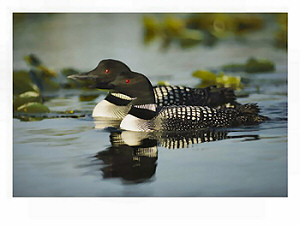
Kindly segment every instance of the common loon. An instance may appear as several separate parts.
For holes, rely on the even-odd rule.
[[[213,86],[202,88],[192,88],[181,86],[154,86],[153,89],[156,106],[186,105],[194,106],[195,105],[204,106],[204,105],[213,107],[220,106],[227,104],[234,104],[236,98],[233,90],[229,88],[217,88]],[[108,59],[100,61],[97,67],[91,71],[77,75],[71,75],[70,78],[81,80],[86,80],[92,82],[92,87],[97,88],[106,88],[104,84],[114,81],[122,72],[136,74],[132,72],[128,66],[122,62],[116,60]],[[130,109],[133,98],[113,90],[105,98],[105,99],[98,103],[94,109],[92,115],[94,117],[102,117],[118,119],[122,119],[126,116]]]
[[[158,107],[155,100],[155,97],[152,85],[148,78],[142,74],[135,73],[128,71],[130,72],[122,72],[113,80],[103,79],[97,80],[97,87],[103,89],[109,89],[114,92],[119,93],[133,100],[131,102],[132,105],[128,113],[121,122],[120,127],[121,129],[134,131],[187,131],[204,128],[221,127],[230,127],[242,125],[251,125],[260,123],[268,118],[258,115],[259,109],[255,104],[238,105],[236,108],[223,108],[219,109],[208,106],[170,106]]]

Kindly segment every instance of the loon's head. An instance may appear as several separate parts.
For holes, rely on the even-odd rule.
[[[142,74],[130,71],[131,72],[123,72],[112,81],[108,83],[108,85],[113,92],[121,93],[130,97],[134,99],[132,103],[137,105],[144,104],[153,104],[155,103],[155,99],[152,85],[148,78]],[[101,88],[105,88],[104,86]]]
[[[91,84],[91,87],[95,88],[104,89],[111,89],[110,82],[114,81],[122,72],[131,72],[130,68],[126,65],[120,61],[109,59],[104,60],[100,61],[96,68],[88,72],[68,76],[68,78],[74,79],[77,80],[85,81]]]
[[[109,59],[107,60],[102,60],[95,69],[89,72],[80,74],[72,75],[68,76],[68,78],[86,81],[93,84],[92,85],[94,88],[111,90],[113,92],[121,93],[126,95],[134,99],[133,104],[148,104],[155,103],[153,88],[150,82],[147,77],[141,74],[131,71],[129,67],[123,63],[116,60]]]

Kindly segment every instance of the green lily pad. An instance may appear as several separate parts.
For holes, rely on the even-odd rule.
[[[48,107],[40,103],[36,102],[29,102],[31,103],[27,103],[17,108],[17,112],[30,113],[49,113],[50,111]]]
[[[275,66],[274,63],[269,60],[265,59],[261,59],[251,58],[244,64],[230,64],[222,66],[222,70],[226,71],[235,72],[244,72],[251,73],[266,72],[270,72],[275,70]]]
[[[192,76],[195,77],[199,78],[203,80],[204,80],[208,81],[206,80],[216,81],[217,75],[209,71],[205,70],[198,70],[194,72],[193,72]]]
[[[242,87],[241,82],[241,78],[237,76],[229,76],[222,73],[220,73],[216,80],[217,85],[224,87],[236,89],[240,89]]]
[[[23,93],[15,97],[13,104],[14,107],[14,111],[18,109],[17,108],[27,103],[31,102],[35,102],[42,103],[42,98],[39,93],[31,91],[29,91],[24,93]]]
[[[241,81],[241,77],[237,76],[229,76],[222,73],[216,74],[215,74],[212,72],[204,70],[197,70],[191,75],[193,76],[201,79],[201,84],[197,86],[202,88],[213,85],[217,85],[219,87],[228,87],[232,88],[236,90],[240,89],[243,87]]]
[[[222,66],[222,70],[230,72],[240,72],[245,71],[245,65],[243,64],[230,64]]]
[[[275,66],[274,63],[268,60],[264,59],[260,59],[250,58],[245,65],[245,71],[249,73],[266,72],[270,72],[275,70]]]

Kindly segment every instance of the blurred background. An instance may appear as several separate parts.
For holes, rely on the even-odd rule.
[[[144,74],[149,77],[154,86],[157,82],[194,86],[202,87],[214,84],[231,87],[239,91],[248,83],[247,73],[274,72],[285,72],[287,68],[287,14],[282,13],[252,14],[227,13],[175,14],[121,14],[102,13],[98,14],[60,14],[56,13],[40,14],[14,13],[13,18],[13,56],[14,78],[14,100],[20,94],[30,91],[38,92],[45,99],[50,96],[58,96],[58,89],[79,88],[81,85],[66,79],[67,75],[77,72],[88,71],[96,67],[100,60],[109,58],[123,61],[133,70]],[[24,88],[24,83],[28,83],[29,88]],[[20,106],[19,102],[14,108],[15,110]],[[215,74],[207,73],[208,69]],[[17,112],[25,112],[23,108]],[[259,90],[257,84],[255,89]]]

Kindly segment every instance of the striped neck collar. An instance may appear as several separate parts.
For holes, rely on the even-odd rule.
[[[133,105],[128,113],[129,114],[130,114],[141,119],[148,120],[150,120],[155,117],[157,113],[156,114],[157,105],[155,104],[145,104],[143,105]]]
[[[126,95],[119,93],[110,93],[106,96],[105,100],[107,100],[109,102],[118,106],[126,106],[131,103],[132,100],[134,100],[134,98],[132,98]]]

